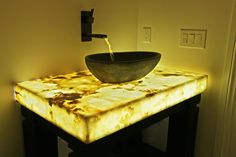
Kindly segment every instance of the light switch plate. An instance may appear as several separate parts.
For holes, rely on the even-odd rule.
[[[194,48],[205,48],[206,46],[206,42],[207,30],[203,29],[180,29],[180,46]]]

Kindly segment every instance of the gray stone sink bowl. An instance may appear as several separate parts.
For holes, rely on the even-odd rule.
[[[114,52],[115,61],[112,61],[109,53],[102,53],[92,54],[85,57],[85,61],[87,66],[90,71],[96,78],[105,83],[119,83],[141,79],[154,69],[161,57],[161,54],[157,52],[135,51],[131,52],[132,51],[128,52]]]

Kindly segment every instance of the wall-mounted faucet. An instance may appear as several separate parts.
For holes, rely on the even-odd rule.
[[[92,31],[92,23],[94,22],[94,18],[93,15],[94,9],[91,9],[91,11],[81,11],[81,40],[84,41],[92,41],[92,38],[107,38],[107,35],[103,34],[93,34]]]

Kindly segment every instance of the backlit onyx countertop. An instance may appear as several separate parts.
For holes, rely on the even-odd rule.
[[[161,111],[189,98],[201,93],[206,89],[207,83],[207,75],[190,72],[186,72],[162,67],[157,67],[157,68],[141,80],[118,84],[113,84],[103,83],[98,80],[88,71],[81,71],[68,74],[46,77],[19,83],[15,86],[15,99],[21,104],[29,109],[75,137],[86,143],[90,143],[112,133],[113,133],[134,123]]]

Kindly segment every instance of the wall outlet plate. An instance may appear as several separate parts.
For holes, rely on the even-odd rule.
[[[151,27],[143,27],[143,43],[151,43],[151,39],[152,29]]]

